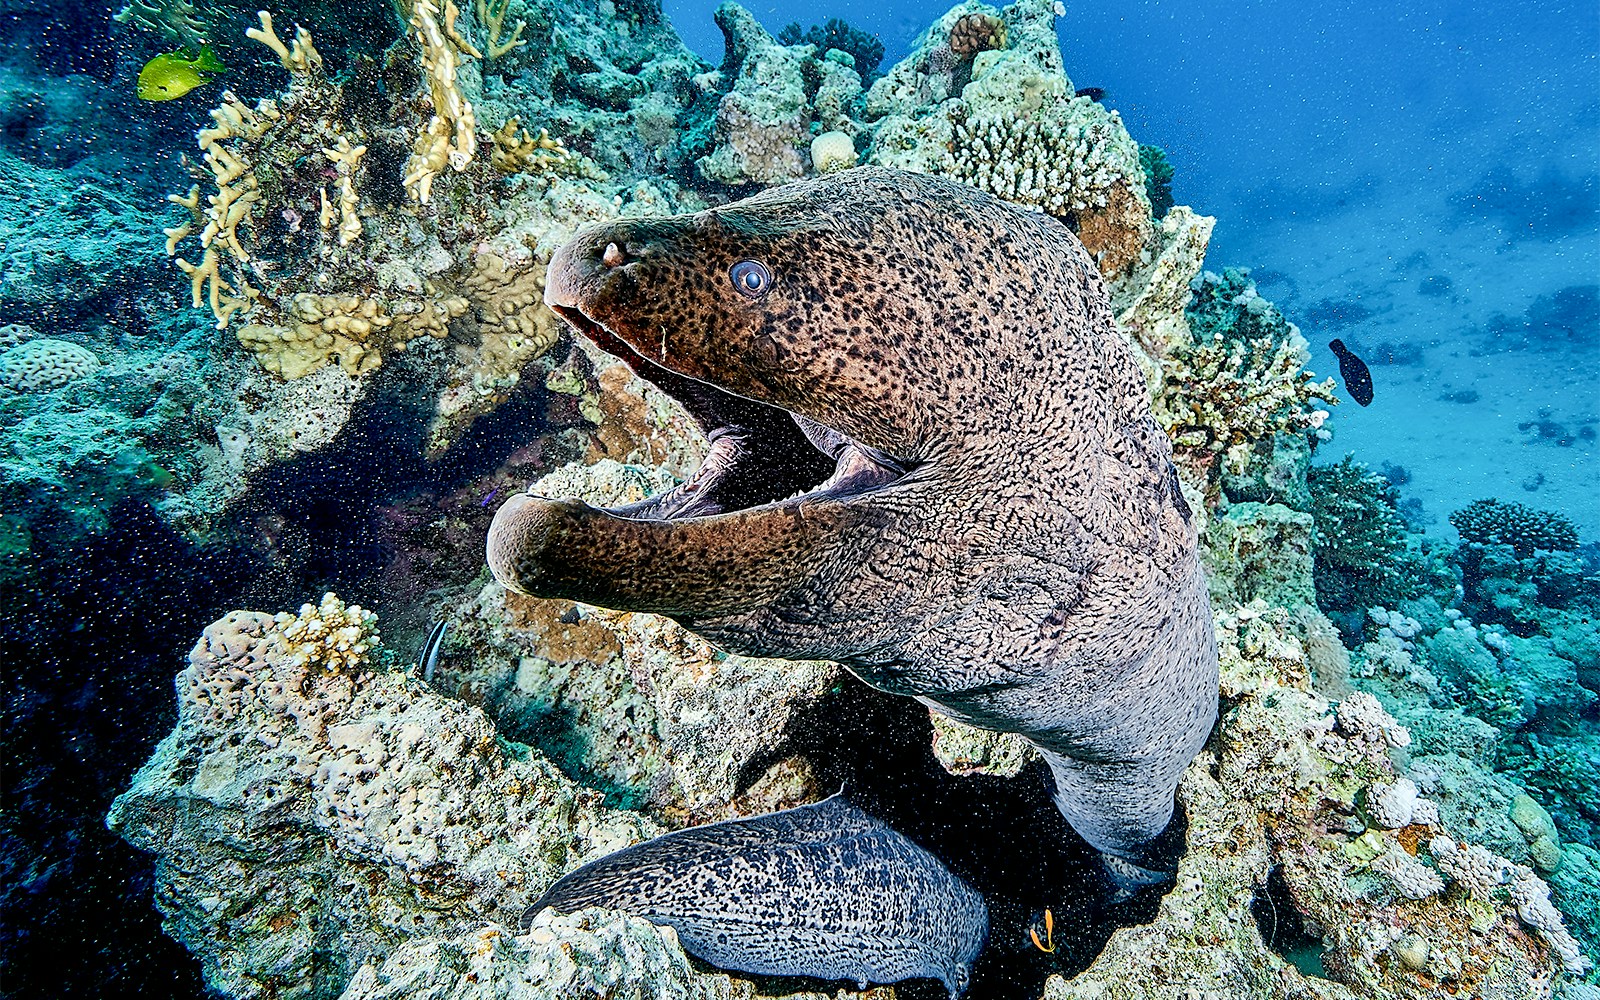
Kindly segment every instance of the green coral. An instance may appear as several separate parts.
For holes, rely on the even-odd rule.
[[[1464,542],[1511,545],[1519,559],[1531,556],[1535,550],[1569,551],[1577,548],[1578,538],[1576,528],[1569,519],[1559,513],[1538,510],[1516,502],[1504,502],[1494,499],[1481,499],[1449,515],[1449,521],[1456,527]]]
[[[1165,152],[1160,146],[1139,144],[1139,162],[1145,177],[1145,190],[1151,205],[1153,217],[1160,220],[1175,203],[1171,184],[1174,172]]]
[[[1315,586],[1319,604],[1329,615],[1359,613],[1374,605],[1393,606],[1398,601],[1415,595],[1415,584],[1402,572],[1401,564],[1407,560],[1406,529],[1397,509],[1398,495],[1394,485],[1348,455],[1337,464],[1313,467],[1307,475],[1312,501]]]
[[[819,56],[832,48],[850,54],[854,61],[854,67],[866,83],[870,83],[885,54],[885,46],[876,36],[860,30],[837,18],[830,18],[822,25],[803,30],[798,22],[791,23],[778,33],[778,41],[785,45],[811,44],[816,46]]]

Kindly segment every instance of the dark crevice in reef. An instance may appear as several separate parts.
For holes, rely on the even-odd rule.
[[[1050,799],[1048,772],[1041,761],[1014,778],[953,776],[944,771],[931,752],[932,728],[926,708],[911,699],[885,694],[847,676],[829,695],[799,713],[790,726],[788,739],[766,763],[797,753],[809,760],[823,789],[844,788],[846,797],[931,851],[984,895],[990,911],[990,937],[966,996],[972,1000],[1008,1000],[1039,996],[1050,973],[1073,976],[1092,963],[1116,928],[1149,922],[1155,915],[1161,893],[1150,890],[1123,904],[1110,905],[1095,852],[1072,831]],[[1055,952],[1045,955],[1030,942],[1030,927],[1045,935],[1041,916],[1047,907],[1053,912]],[[912,1000],[946,996],[942,986],[930,980],[900,986],[896,995]],[[798,989],[793,982],[757,979],[767,993]]]
[[[42,513],[32,521],[36,536],[26,564],[10,568],[0,606],[0,934],[0,993],[17,1000],[70,997],[173,999],[206,996],[197,960],[163,932],[153,904],[152,862],[105,829],[104,813],[176,722],[173,679],[205,626],[233,608],[289,609],[331,587],[349,600],[384,607],[401,527],[393,518],[394,505],[409,499],[422,526],[447,518],[438,501],[499,466],[505,456],[549,429],[550,400],[542,388],[524,392],[477,422],[440,462],[420,458],[429,411],[399,366],[383,373],[370,398],[330,448],[274,467],[207,546],[187,540],[147,503],[129,499],[113,508],[108,531],[86,535],[69,510]],[[493,511],[473,498],[465,505],[485,523],[462,529],[475,542],[436,567],[439,583],[464,583],[481,569],[483,531]]]
[[[1322,943],[1319,937],[1312,934],[1294,903],[1281,864],[1270,868],[1265,884],[1258,887],[1251,903],[1251,911],[1263,940],[1270,948],[1305,975],[1326,978],[1321,959]]]
[[[198,963],[176,942],[161,934],[159,916],[151,904],[151,862],[105,829],[102,819],[112,800],[176,721],[172,678],[199,630],[227,609],[248,578],[248,562],[236,552],[196,547],[177,534],[147,505],[129,500],[113,509],[109,531],[62,546],[36,544],[29,585],[10,588],[0,612],[0,664],[4,664],[3,757],[0,778],[0,974],[6,997],[193,997],[202,994]]]

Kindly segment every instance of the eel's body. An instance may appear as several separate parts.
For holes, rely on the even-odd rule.
[[[573,871],[553,884],[527,911],[525,922],[546,905],[567,913],[593,905],[621,910],[676,929],[685,951],[727,970],[773,975],[799,975],[864,983],[892,983],[912,978],[938,978],[955,998],[964,991],[987,935],[988,915],[982,897],[921,847],[837,796],[822,802],[790,810],[679,831],[621,850]]]
[[[1065,226],[951,181],[877,168],[862,168],[798,183],[700,214],[587,226],[551,260],[545,300],[575,327],[684,404],[713,442],[703,467],[690,481],[634,506],[607,512],[577,502],[518,495],[499,509],[488,540],[489,563],[502,583],[521,592],[666,614],[728,649],[752,655],[839,660],[872,686],[918,698],[961,721],[1027,736],[1051,765],[1060,810],[1086,840],[1107,854],[1139,863],[1171,818],[1178,776],[1204,742],[1217,710],[1217,657],[1193,521],[1134,359],[1114,327],[1106,291],[1092,259]]]

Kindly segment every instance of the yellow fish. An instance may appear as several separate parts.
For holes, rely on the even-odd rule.
[[[209,46],[202,46],[198,55],[190,58],[184,50],[158,55],[149,60],[139,72],[136,89],[138,98],[150,101],[164,101],[180,98],[196,88],[210,82],[211,78],[208,74],[224,72],[225,68]]]

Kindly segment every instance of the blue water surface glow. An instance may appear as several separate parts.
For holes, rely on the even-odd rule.
[[[1319,459],[1333,462],[1349,450],[1374,467],[1388,461],[1410,472],[1405,495],[1420,502],[1423,521],[1448,532],[1445,515],[1476,498],[1499,495],[1567,513],[1588,537],[1600,529],[1600,467],[1593,435],[1600,418],[1600,80],[1600,21],[1592,4],[1549,0],[1505,6],[1459,2],[1281,4],[1253,0],[1225,3],[1150,1],[1069,5],[1059,28],[1068,73],[1077,86],[1101,86],[1138,141],[1163,146],[1175,168],[1175,198],[1219,219],[1206,266],[1249,266],[1260,288],[1308,337],[1319,376],[1338,371],[1327,341],[1341,337],[1372,364],[1378,400],[1365,411],[1347,402],[1334,414],[1335,439]],[[904,56],[945,4],[887,0],[871,4],[761,4],[750,8],[774,33],[793,20],[807,26],[836,16],[880,36],[887,50],[883,68]],[[714,63],[723,53],[710,0],[670,0],[664,6],[689,46]]]

